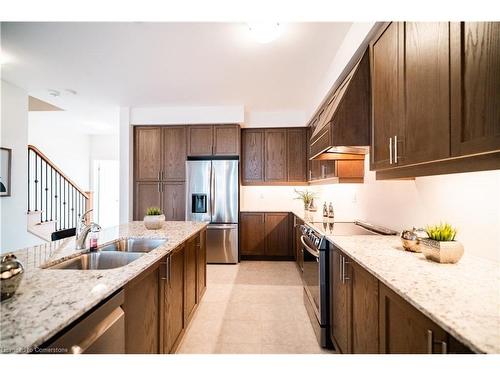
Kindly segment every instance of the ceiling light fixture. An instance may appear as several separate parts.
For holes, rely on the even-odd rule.
[[[251,33],[255,40],[261,43],[268,43],[274,40],[279,37],[282,31],[280,24],[275,22],[276,23],[248,23],[248,26]]]

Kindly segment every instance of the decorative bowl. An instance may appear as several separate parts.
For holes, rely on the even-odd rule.
[[[146,229],[153,230],[161,229],[163,226],[164,221],[165,223],[165,215],[161,214],[163,215],[147,215],[144,217],[144,221],[143,221],[146,228]]]
[[[460,242],[456,241],[439,241],[433,240],[429,238],[420,239],[420,249],[427,259],[440,263],[456,263],[460,260],[464,253],[464,247]]]
[[[23,277],[24,272],[24,268],[21,262],[18,260],[14,254],[8,254],[2,257],[0,265],[0,279],[1,295],[0,300],[4,300],[9,298],[13,296],[18,288],[20,284]]]

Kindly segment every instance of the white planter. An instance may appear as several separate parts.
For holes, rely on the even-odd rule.
[[[160,229],[163,227],[163,223],[165,222],[165,217],[162,213],[162,215],[146,215],[144,218],[144,224],[147,229],[151,230],[155,230]]]

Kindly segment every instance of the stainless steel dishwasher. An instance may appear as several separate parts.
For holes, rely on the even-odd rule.
[[[48,342],[50,342],[34,352],[53,354],[125,354],[125,327],[124,312],[121,306],[124,301],[124,292],[120,291],[80,320],[75,323],[67,330]]]

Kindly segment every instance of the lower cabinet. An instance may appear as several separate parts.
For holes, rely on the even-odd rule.
[[[293,243],[291,239],[291,221],[289,212],[240,212],[240,251],[242,259],[285,259],[290,260],[294,259]]]
[[[413,354],[413,353],[420,354],[447,353],[447,333],[441,328],[429,319],[398,295],[381,283],[380,288],[380,353]]]
[[[123,308],[125,315],[125,352],[128,354],[154,354],[159,352],[159,314],[160,310],[159,295],[159,276],[161,264],[158,263],[144,272],[126,285],[124,289],[124,301]]]
[[[296,263],[298,267],[300,272],[302,272],[303,268],[303,258],[301,238],[302,234],[300,226],[304,224],[304,221],[299,218],[295,216],[294,217],[294,228],[293,232],[294,244],[294,250]]]
[[[382,353],[417,354],[472,353],[470,349],[466,347],[410,304],[386,286],[365,269],[334,247],[331,253],[330,262],[330,295],[331,327],[330,336],[337,350],[341,353],[366,354]]]
[[[124,288],[124,302],[122,307],[125,313],[125,352],[139,354],[174,353],[206,288],[206,230],[203,230],[175,249],[160,261],[127,284]]]
[[[173,251],[167,258],[168,270],[166,278],[163,287],[163,295],[164,301],[162,318],[163,320],[163,353],[170,353],[174,351],[185,329],[185,251],[186,247],[183,245]]]

